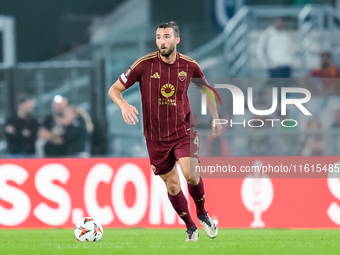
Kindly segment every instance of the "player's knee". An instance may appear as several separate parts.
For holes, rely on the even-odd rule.
[[[170,182],[166,184],[167,188],[169,194],[175,196],[173,195],[177,195],[180,191],[180,183],[174,182]]]
[[[197,185],[199,182],[199,177],[191,176],[190,177],[190,173],[187,177],[186,175],[185,178],[188,184],[195,185]]]
[[[183,175],[187,182],[190,180],[191,176],[190,177],[190,172],[188,171],[183,171]]]
[[[187,182],[190,182],[190,178],[191,180],[189,173],[188,175],[184,174],[184,176]]]
[[[194,178],[192,177],[194,176],[191,176],[190,172],[184,172],[183,174],[185,178],[188,183],[192,182]]]
[[[188,169],[184,169],[182,172],[184,177],[188,183],[190,183],[194,181],[197,181],[197,177],[199,180],[200,176],[200,175],[194,171],[192,171]]]

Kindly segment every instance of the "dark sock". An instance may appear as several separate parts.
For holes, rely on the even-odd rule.
[[[187,230],[188,229],[193,226],[195,226],[195,224],[191,217],[188,207],[188,203],[186,198],[181,190],[177,195],[173,196],[168,193],[168,196],[171,203],[173,207],[177,213],[180,217],[185,222],[186,226]]]
[[[204,187],[203,180],[204,179],[200,178],[199,184],[195,185],[188,184],[188,189],[189,193],[193,199],[196,206],[196,210],[197,216],[200,216],[206,213],[207,213],[204,206],[205,202]]]

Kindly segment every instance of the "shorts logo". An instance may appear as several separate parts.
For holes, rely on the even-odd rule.
[[[152,171],[155,172],[156,171],[156,167],[153,165],[151,165]]]
[[[163,96],[167,98],[172,96],[173,95],[175,91],[175,87],[171,84],[165,84],[161,89],[161,93]]]
[[[182,71],[178,73],[178,78],[179,76],[180,81],[184,81],[186,79],[187,75],[188,74],[184,71]]]

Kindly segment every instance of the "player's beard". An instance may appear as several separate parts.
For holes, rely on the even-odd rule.
[[[168,49],[168,50],[164,52],[160,51],[163,49],[159,48],[159,50],[160,54],[165,57],[169,57],[172,53],[174,50],[175,46],[173,45],[171,45]]]

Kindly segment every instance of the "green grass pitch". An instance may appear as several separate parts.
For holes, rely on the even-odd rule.
[[[165,254],[177,255],[202,254],[212,255],[225,254],[236,254],[253,255],[260,254],[273,255],[277,254],[302,255],[309,255],[316,254],[321,255],[340,254],[340,230],[299,230],[277,229],[220,229],[218,237],[211,241],[200,228],[199,242],[185,242],[186,232],[182,229],[104,229],[103,239],[96,243],[80,243],[75,238],[72,229],[46,229],[44,230],[0,230],[0,255],[14,254],[35,255],[41,254],[45,255],[60,254],[66,255],[85,254],[97,255],[132,254],[141,255],[145,254],[149,255],[154,254],[160,255]]]

